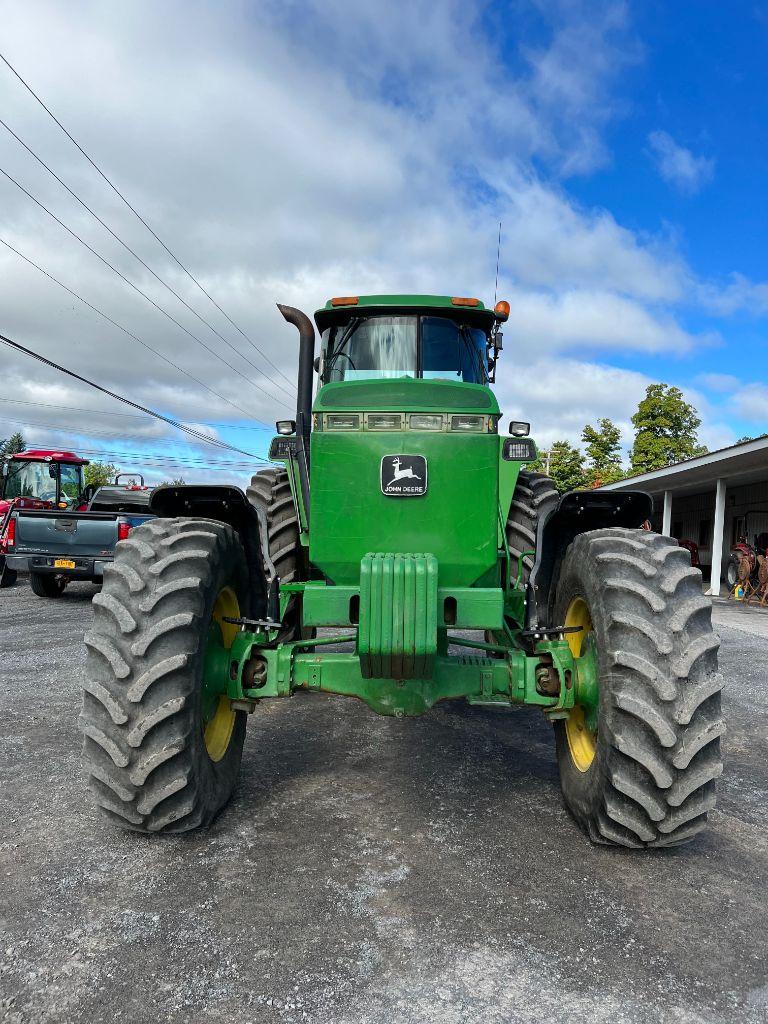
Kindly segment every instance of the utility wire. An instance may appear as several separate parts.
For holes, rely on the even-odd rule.
[[[276,370],[290,386],[294,386],[286,376],[234,321],[176,256],[107,176],[58,119],[50,109],[1,52],[0,58],[19,81],[40,105],[111,189],[115,193],[179,267],[248,343]]]
[[[253,469],[252,465],[243,465],[235,463],[209,463],[199,466],[180,463],[172,461],[155,463],[138,454],[128,453],[123,454],[98,450],[85,450],[78,447],[78,452],[83,455],[92,456],[100,460],[107,459],[116,459],[123,466],[137,463],[143,468],[166,472],[176,469],[189,472],[218,472],[231,474],[238,472],[246,473]],[[30,442],[30,447],[51,447],[50,440],[46,439],[41,440],[36,438],[34,442]],[[133,471],[126,469],[126,472],[140,472],[140,470]]]
[[[170,366],[186,376],[218,399],[230,405],[252,419],[251,415],[246,409],[222,395],[216,391],[147,343],[137,335],[114,320],[101,310],[93,305],[72,289],[59,280],[29,257],[21,252],[0,236],[0,242],[27,263],[59,286],[109,323],[136,341],[146,349],[156,355]],[[272,429],[266,424],[261,425],[268,429]],[[253,420],[258,424],[263,421]]]
[[[5,396],[0,396],[0,403],[38,408],[46,408],[72,412],[82,412],[100,416],[104,415],[114,417],[138,420],[144,420],[144,415],[136,413],[123,413],[110,410],[97,409],[90,407],[80,407],[39,402],[16,400],[11,399]],[[232,429],[264,432],[265,429],[272,432],[272,427],[266,424],[262,426],[250,426],[231,421],[214,421],[200,420],[195,418],[195,422],[208,426],[228,427]]]
[[[201,315],[166,281],[159,275],[76,193],[70,188],[48,164],[17,135],[1,117],[0,123],[33,158],[52,175],[59,184],[127,251],[188,310],[230,348],[255,370],[262,374],[289,399],[295,398],[286,389],[254,363],[225,337],[207,320]]]
[[[6,416],[0,416],[0,421],[25,427],[33,427],[53,430],[87,439],[94,437],[103,438],[119,444],[130,442],[136,444],[147,444],[153,446],[179,446],[180,442],[175,437],[119,434],[92,429],[88,426],[80,427],[75,427],[65,424],[29,420],[24,418]],[[180,452],[184,457],[205,458],[205,456],[195,452]]]
[[[229,362],[222,356],[185,327],[146,293],[136,285],[117,268],[85,241],[13,177],[0,166],[0,173],[13,184],[96,257],[131,288],[145,299],[157,310],[203,348],[271,400],[280,403],[280,399],[268,392],[257,383]]]
[[[5,336],[0,333],[0,342],[15,350],[20,352],[81,382],[127,405],[169,424],[206,443],[254,458],[260,461],[266,461],[260,456],[206,435],[180,422],[124,397],[81,375],[60,365],[36,352]]]

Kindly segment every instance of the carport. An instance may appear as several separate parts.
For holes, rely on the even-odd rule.
[[[756,534],[768,531],[768,436],[725,448],[651,472],[634,476],[604,487],[605,490],[620,491],[635,489],[647,491],[654,499],[653,529],[681,540],[691,540],[698,545],[701,565],[710,569],[710,595],[719,596],[724,563],[723,555],[743,535],[752,543]]]

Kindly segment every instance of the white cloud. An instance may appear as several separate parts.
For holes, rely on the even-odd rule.
[[[692,151],[678,144],[667,131],[658,130],[650,133],[648,139],[657,168],[662,178],[685,194],[695,194],[713,178],[715,162],[712,158],[694,155]]]
[[[504,220],[500,291],[515,301],[506,340],[536,361],[542,391],[555,396],[564,386],[560,353],[680,353],[713,339],[687,333],[674,313],[698,286],[674,245],[623,227],[608,210],[578,205],[562,187],[563,176],[584,172],[607,160],[602,129],[619,111],[614,86],[620,70],[639,56],[625,5],[540,4],[549,38],[535,47],[496,39],[487,11],[454,1],[437,5],[421,0],[380,5],[343,2],[237,5],[138,2],[119,6],[83,1],[66,5],[34,0],[3,6],[4,50],[77,138],[238,323],[292,380],[298,340],[274,307],[277,299],[312,310],[331,294],[410,291],[487,295],[494,280],[496,223]],[[244,419],[242,413],[149,353],[0,247],[4,332],[146,404],[192,422]],[[0,234],[198,379],[264,423],[286,414],[287,400],[269,400],[129,290],[6,182],[0,181]],[[223,320],[126,210],[22,88],[4,70],[5,119],[161,274],[253,362],[263,366],[254,349]],[[191,317],[7,137],[1,136],[2,164],[203,341],[263,388],[273,384]],[[594,379],[574,396],[577,426],[602,415],[624,418],[645,377],[573,360],[574,379]],[[102,401],[34,364],[0,349],[0,394],[83,407]],[[45,423],[121,436],[121,420],[56,411]],[[130,434],[165,443],[166,429],[135,421]],[[555,399],[548,422],[568,427],[570,413]],[[501,388],[515,371],[503,362]]]
[[[726,393],[733,392],[740,384],[739,378],[729,374],[719,373],[706,373],[697,375],[695,382],[707,390],[720,393]]]
[[[732,395],[732,407],[738,415],[749,421],[760,424],[763,429],[768,421],[768,385],[758,382],[753,382],[744,385]]]

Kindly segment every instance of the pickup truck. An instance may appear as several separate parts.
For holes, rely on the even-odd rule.
[[[102,583],[104,565],[112,561],[116,543],[126,538],[134,527],[154,517],[149,513],[150,488],[142,486],[106,486],[96,490],[84,511],[43,510],[16,508],[11,511],[5,538],[5,560],[9,570],[29,573],[31,587],[36,596],[52,598],[61,596],[67,584],[74,580]]]

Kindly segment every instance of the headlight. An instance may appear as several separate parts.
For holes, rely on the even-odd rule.
[[[484,429],[484,417],[479,415],[451,415],[451,429],[456,431],[473,432],[482,432]]]
[[[327,414],[325,418],[325,429],[330,430],[357,430],[360,426],[360,416],[357,414]]]
[[[398,430],[402,429],[402,416],[398,413],[380,413],[378,414],[368,414],[367,419],[367,427],[371,430]]]
[[[527,438],[523,439],[519,439],[510,437],[504,440],[502,452],[502,456],[505,461],[532,461],[536,459],[537,455],[536,447],[533,441]]]
[[[409,418],[409,425],[411,429],[422,430],[442,430],[443,424],[443,416],[434,414],[411,414]]]

